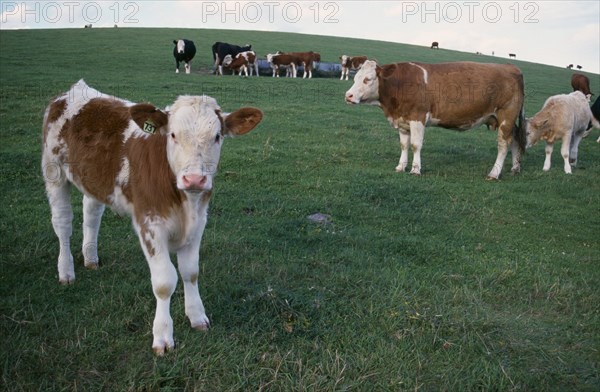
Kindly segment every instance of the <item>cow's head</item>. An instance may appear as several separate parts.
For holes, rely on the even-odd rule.
[[[185,41],[182,39],[178,40],[173,42],[175,43],[177,48],[177,52],[180,54],[184,54],[185,48]]]
[[[543,112],[531,118],[527,118],[525,122],[527,142],[526,148],[529,148],[536,144],[540,139],[547,139],[549,134],[551,133],[551,121]]]
[[[167,145],[167,157],[171,168],[176,177],[177,187],[182,190],[189,192],[196,192],[209,191],[212,187],[213,180],[220,157],[221,147],[225,136],[234,136],[246,134],[254,128],[262,119],[263,113],[257,108],[243,108],[231,113],[223,113],[215,99],[207,96],[180,96],[168,110]]]
[[[339,58],[341,61],[341,65],[344,66],[345,66],[348,60],[349,56],[345,55],[340,56]]]
[[[379,104],[379,79],[378,77],[381,69],[375,61],[367,60],[356,74],[354,78],[354,85],[346,92],[345,97],[346,102],[352,104],[366,103],[367,104]]]

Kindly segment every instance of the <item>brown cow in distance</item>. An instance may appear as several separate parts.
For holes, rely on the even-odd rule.
[[[296,64],[301,60],[295,56],[288,54],[284,54],[280,52],[275,53],[277,54],[266,54],[267,60],[271,67],[273,72],[273,77],[279,77],[279,68],[282,67],[286,68],[286,77],[296,78]],[[289,71],[291,67],[291,72]]]
[[[516,66],[508,64],[488,64],[465,62],[430,64],[410,62],[379,66],[375,61],[367,60],[355,76],[353,86],[345,93],[346,103],[357,104],[362,103],[381,106],[389,123],[400,132],[401,156],[396,171],[403,172],[408,164],[408,150],[412,147],[413,155],[411,174],[421,175],[421,160],[420,153],[423,143],[425,128],[431,126],[460,130],[467,130],[484,124],[498,132],[498,154],[488,179],[499,179],[509,146],[512,150],[513,172],[520,172],[520,155],[525,145],[524,116],[524,80],[521,72]]]
[[[313,62],[321,62],[321,57],[319,53],[311,51],[307,52],[295,52],[283,53],[297,58],[296,66],[302,65],[304,68],[303,78],[312,78]]]
[[[571,85],[574,91],[581,91],[586,97],[590,101],[593,95],[590,90],[590,82],[588,77],[582,74],[574,73],[571,79]]]
[[[433,41],[435,42],[432,42],[431,47],[431,49],[439,49],[439,43],[437,41]]]

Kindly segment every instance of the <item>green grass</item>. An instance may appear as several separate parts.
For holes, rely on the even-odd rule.
[[[345,106],[342,96],[351,84],[334,78],[294,79],[216,77],[209,74],[213,41],[252,42],[260,55],[277,50],[320,50],[324,61],[336,61],[341,53],[370,55],[383,63],[397,61],[501,60],[488,57],[391,43],[276,33],[204,30],[135,29],[0,31],[0,175],[2,207],[0,211],[0,315],[2,391],[54,390],[211,391],[282,390],[341,391],[436,390],[598,390],[600,386],[600,268],[600,148],[597,129],[580,145],[580,161],[572,176],[566,176],[557,150],[551,172],[543,173],[543,143],[527,151],[521,175],[511,176],[507,162],[501,182],[484,181],[496,157],[495,134],[482,128],[463,133],[431,128],[426,133],[421,178],[393,172],[399,157],[399,139],[377,107]],[[173,297],[171,306],[177,350],[155,359],[150,348],[154,305],[148,268],[128,219],[106,211],[100,235],[100,270],[86,271],[79,249],[82,237],[80,196],[74,192],[75,212],[73,243],[77,277],[74,286],[59,286],[56,267],[58,244],[52,229],[40,168],[41,124],[46,102],[82,77],[98,90],[133,100],[167,106],[180,94],[210,94],[228,111],[247,104],[261,108],[266,116],[258,128],[246,136],[226,141],[201,252],[201,293],[213,326],[207,334],[191,330],[185,317],[181,285]],[[527,116],[537,113],[547,96],[570,91],[570,70],[516,61],[525,74]],[[192,75],[174,74],[171,40],[178,37],[195,39],[198,49]],[[306,217],[316,211],[332,215],[332,222],[324,227],[310,223]],[[589,74],[595,94],[600,94],[600,77]]]

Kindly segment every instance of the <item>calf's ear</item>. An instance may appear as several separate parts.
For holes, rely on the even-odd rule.
[[[168,114],[155,107],[154,105],[147,103],[135,104],[129,108],[130,116],[139,127],[146,132],[153,134],[157,132],[165,133],[167,132]]]
[[[227,136],[236,136],[245,134],[251,131],[262,120],[263,116],[262,111],[256,108],[246,107],[228,114],[223,114],[224,120],[222,133]]]

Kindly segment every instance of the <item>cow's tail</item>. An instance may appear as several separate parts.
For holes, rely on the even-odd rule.
[[[513,136],[518,143],[519,149],[522,154],[525,150],[527,142],[526,129],[526,123],[524,106],[525,102],[525,96],[524,79],[521,73],[519,80],[519,85],[520,95],[522,99],[521,107],[519,113],[514,129]]]

